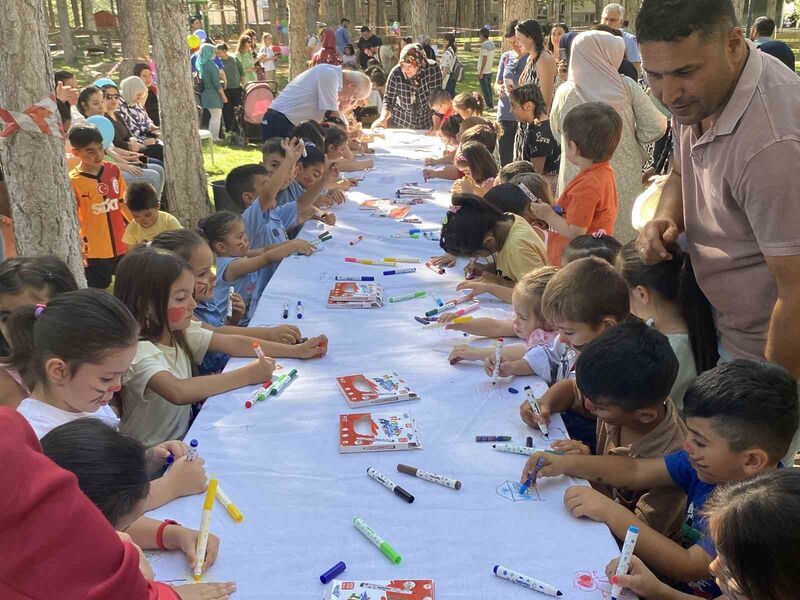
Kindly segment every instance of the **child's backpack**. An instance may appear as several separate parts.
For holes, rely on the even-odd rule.
[[[452,71],[452,75],[456,82],[462,81],[464,77],[465,71],[464,67],[456,55],[454,61]]]

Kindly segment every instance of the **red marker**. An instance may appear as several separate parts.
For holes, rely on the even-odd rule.
[[[446,273],[445,269],[432,264],[429,260],[428,262],[424,263],[426,267],[440,275],[444,274]]]
[[[245,408],[251,408],[255,403],[257,401],[266,399],[267,395],[268,395],[266,390],[271,386],[273,380],[267,380],[261,387],[257,389],[245,403]]]
[[[350,241],[348,245],[352,246],[356,244],[363,239],[363,235],[358,235],[355,239]]]

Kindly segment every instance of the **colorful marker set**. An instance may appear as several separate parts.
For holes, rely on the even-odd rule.
[[[251,408],[256,402],[265,400],[271,396],[277,396],[285,390],[299,376],[296,367],[289,371],[280,375],[278,378],[267,382],[261,387],[256,390],[245,403],[245,408]]]

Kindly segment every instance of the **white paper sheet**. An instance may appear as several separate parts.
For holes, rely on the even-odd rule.
[[[521,391],[526,383],[543,393],[545,383],[529,378],[506,379],[494,387],[478,362],[450,366],[446,358],[452,345],[466,341],[462,334],[424,327],[412,319],[435,305],[429,297],[367,310],[329,310],[324,305],[335,275],[375,275],[391,296],[419,290],[436,290],[444,299],[455,296],[464,261],[441,277],[423,266],[429,256],[442,253],[434,241],[388,238],[414,227],[437,227],[449,202],[449,182],[435,180],[426,184],[438,190],[434,202],[412,208],[425,222],[419,226],[371,216],[351,202],[335,209],[338,220],[323,253],[285,259],[265,291],[252,325],[290,323],[300,326],[304,336],[326,333],[331,341],[327,357],[311,361],[281,360],[282,365],[299,369],[299,378],[280,396],[245,410],[244,403],[254,387],[209,398],[186,439],[196,438],[207,468],[244,515],[243,523],[234,523],[219,502],[215,505],[211,530],[222,539],[219,558],[205,579],[237,582],[236,599],[284,599],[288,589],[295,598],[320,599],[325,589],[318,576],[340,560],[347,563],[346,579],[434,578],[438,600],[483,600],[535,598],[537,594],[494,576],[491,568],[498,563],[561,588],[564,600],[603,600],[611,589],[602,572],[619,551],[605,525],[572,518],[562,504],[564,490],[577,482],[564,478],[542,481],[531,500],[522,500],[514,487],[527,457],[493,451],[490,443],[475,443],[475,435],[514,435],[514,443],[524,445],[526,436],[533,436],[537,447],[545,448],[545,441],[521,422],[517,410],[524,396],[508,392],[509,384]],[[342,455],[338,452],[337,415],[352,411],[336,387],[335,376],[382,368],[397,370],[423,399],[376,408],[408,411],[417,419],[423,450]],[[421,182],[422,158],[431,155],[432,138],[390,130],[376,142],[376,168],[349,194],[350,200],[391,196],[405,182]],[[379,259],[390,256],[420,257],[416,273],[382,277],[383,267],[344,263],[344,256]],[[180,499],[152,513],[157,518],[173,518],[191,528],[199,525],[203,495]],[[403,556],[402,565],[393,565],[351,525],[356,515],[363,518]],[[177,553],[151,554],[157,578],[164,580],[191,578],[185,559]],[[399,462],[459,479],[464,487],[458,492],[395,471]],[[372,465],[416,497],[410,505],[365,475]],[[303,301],[303,319],[282,319],[283,301]],[[300,236],[312,240],[324,227],[317,222],[307,224]],[[494,303],[472,315],[498,316],[507,306]],[[365,238],[353,247],[347,243],[360,233]],[[244,359],[233,359],[228,370],[244,363]],[[552,428],[564,429],[557,416]],[[393,184],[378,183],[391,175]]]

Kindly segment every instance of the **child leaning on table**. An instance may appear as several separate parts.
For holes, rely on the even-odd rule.
[[[548,284],[542,298],[542,315],[558,330],[558,337],[542,366],[536,370],[551,386],[539,402],[549,407],[551,398],[562,398],[575,393],[573,368],[578,355],[588,343],[600,336],[606,330],[630,318],[629,292],[626,283],[611,265],[598,258],[590,257],[575,261],[558,271]],[[569,412],[562,415],[571,438],[581,440],[594,451],[596,436],[596,424],[595,419]],[[525,400],[520,407],[520,413],[524,422],[533,428],[539,427],[529,403]]]
[[[540,405],[542,418],[534,417],[537,422],[547,423],[551,413],[570,411],[597,418],[597,438],[596,451],[598,455],[658,458],[682,449],[687,431],[669,394],[678,372],[678,362],[666,337],[656,330],[639,321],[630,321],[611,328],[585,346],[576,363],[575,391],[558,399],[551,393],[548,402]],[[683,520],[685,496],[681,490],[671,487],[635,491],[595,483],[594,488],[632,512],[656,531],[670,538],[678,539]],[[560,440],[552,443],[553,449],[571,454],[590,454],[589,448],[576,440]]]
[[[190,264],[180,256],[164,250],[140,246],[120,262],[113,294],[126,306],[139,325],[139,333],[133,361],[122,376],[122,432],[132,436],[149,446],[171,439],[183,438],[187,432],[193,415],[192,405],[209,397],[246,386],[263,382],[271,377],[275,366],[274,360],[268,358],[258,359],[241,368],[220,374],[196,376],[198,367],[209,350],[234,356],[253,357],[252,339],[242,336],[214,333],[202,328],[199,322],[193,320],[195,278]]]
[[[698,596],[715,599],[721,592],[711,577],[710,565],[717,553],[711,536],[716,533],[705,517],[704,504],[717,485],[751,479],[760,474],[782,467],[780,460],[786,453],[798,425],[798,402],[797,383],[787,371],[778,365],[747,360],[736,360],[702,373],[689,387],[684,398],[684,411],[688,433],[684,450],[659,458],[641,459],[617,456],[554,455],[547,453],[534,453],[526,464],[521,478],[526,479],[540,457],[546,461],[538,476],[549,477],[563,474],[634,491],[676,485],[688,495],[684,528],[685,547],[656,532],[619,504],[586,486],[572,486],[565,492],[564,502],[573,515],[605,523],[618,539],[623,539],[629,526],[637,526],[640,531],[634,552],[646,565],[668,579],[687,584]],[[756,559],[749,555],[744,560]]]
[[[125,193],[125,202],[133,217],[133,221],[127,225],[122,240],[128,247],[133,247],[141,243],[152,240],[160,232],[182,228],[180,222],[171,214],[160,210],[161,204],[157,192],[151,184],[144,182],[142,183],[133,183],[128,186]]]
[[[731,483],[716,489],[706,503],[704,514],[717,555],[708,568],[716,580],[725,598],[732,600],[781,600],[795,597],[800,585],[800,572],[797,568],[800,552],[797,542],[800,537],[800,469],[789,468],[762,473],[751,479]],[[697,598],[672,588],[658,579],[637,556],[633,556],[627,575],[616,576],[618,557],[605,568],[609,580],[631,590],[640,597],[650,600],[691,600]]]
[[[184,553],[192,570],[196,561],[196,545],[199,532],[170,521],[160,521],[143,516],[147,508],[151,485],[148,476],[152,466],[143,445],[131,437],[121,434],[97,419],[82,418],[56,427],[41,439],[43,453],[60,467],[74,474],[80,488],[116,530],[126,532],[135,544],[144,550],[178,550]],[[203,568],[204,572],[215,562],[219,548],[219,538],[209,532],[207,549]]]
[[[445,329],[452,329],[475,335],[509,338],[514,336],[525,340],[525,345],[514,345],[503,348],[501,364],[501,376],[536,374],[534,369],[539,361],[535,357],[541,345],[551,344],[556,336],[553,327],[541,314],[541,299],[547,284],[556,273],[556,269],[551,267],[542,267],[527,274],[515,285],[512,295],[512,303],[514,310],[514,317],[510,320],[486,318],[477,318],[465,323],[447,324]],[[490,348],[479,348],[468,345],[458,345],[450,352],[449,360],[451,365],[463,361],[485,361],[490,374],[494,367],[494,350]],[[453,313],[445,313],[439,317],[439,323],[448,323]]]

